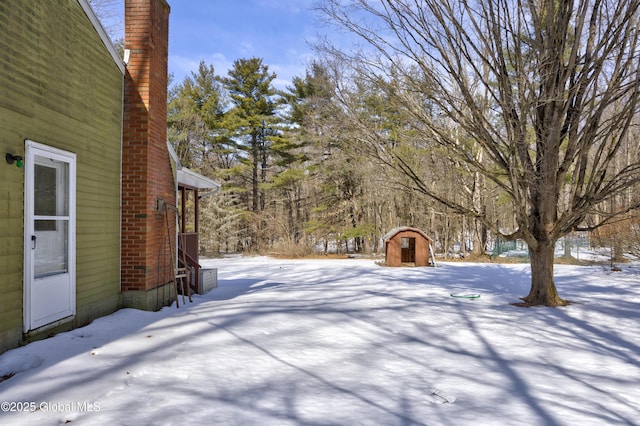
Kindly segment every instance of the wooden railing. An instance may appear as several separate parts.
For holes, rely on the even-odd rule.
[[[178,263],[184,267],[186,267],[193,271],[193,279],[189,280],[192,291],[196,293],[199,286],[200,272],[201,267],[198,262],[199,255],[198,242],[198,233],[179,233],[178,238],[178,246],[179,250],[178,257]],[[186,259],[186,265],[183,264]]]

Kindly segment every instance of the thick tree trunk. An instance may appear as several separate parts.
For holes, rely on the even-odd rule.
[[[473,222],[473,243],[472,256],[479,256],[484,254],[486,245],[486,228],[478,221],[474,219]]]
[[[531,264],[531,287],[529,295],[523,298],[526,306],[535,306],[542,305],[554,307],[559,306],[564,306],[569,303],[558,296],[554,280],[554,258],[555,244],[551,242],[544,244],[540,244],[535,248],[529,247],[530,260]]]

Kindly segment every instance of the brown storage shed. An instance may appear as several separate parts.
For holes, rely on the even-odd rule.
[[[393,229],[383,237],[385,249],[385,260],[387,266],[435,266],[432,248],[433,240],[422,231],[418,229],[409,227],[399,227]]]

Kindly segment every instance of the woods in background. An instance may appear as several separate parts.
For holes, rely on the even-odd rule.
[[[522,240],[527,244],[532,267],[532,287],[525,304],[565,305],[556,292],[553,277],[554,252],[558,239],[577,231],[597,231],[599,239],[610,241],[618,254],[633,249],[628,240],[614,236],[637,234],[638,186],[640,179],[639,121],[640,101],[639,0],[626,2],[537,0],[525,4],[503,0],[449,2],[385,0],[381,2],[326,0],[317,3],[317,8],[329,22],[358,40],[357,48],[340,49],[328,42],[318,47],[318,60],[284,92],[273,89],[275,76],[259,58],[238,59],[226,77],[217,77],[206,64],[175,88],[170,101],[172,141],[185,164],[204,173],[216,175],[224,184],[224,196],[209,200],[210,208],[204,211],[211,235],[204,240],[206,250],[292,252],[317,251],[379,251],[380,237],[395,226],[406,225],[423,229],[435,238],[437,250],[446,254],[455,243],[465,252],[484,253],[490,240]]]
[[[408,224],[432,232],[446,252],[456,242],[466,241],[466,249],[480,251],[487,241],[486,230],[470,219],[454,214],[445,207],[415,193],[406,177],[390,175],[383,165],[373,161],[358,142],[361,135],[336,97],[336,87],[327,67],[313,63],[305,76],[294,79],[293,86],[284,91],[276,91],[272,85],[275,76],[259,58],[239,59],[227,77],[217,76],[213,67],[202,62],[198,70],[171,88],[169,100],[169,137],[183,165],[221,180],[224,189],[218,196],[203,199],[201,212],[202,250],[209,253],[235,251],[261,251],[300,254],[318,251],[331,252],[378,252],[381,237],[393,227]],[[466,191],[468,187],[455,188],[466,179],[462,169],[457,171],[446,167],[435,151],[423,156],[428,147],[415,147],[415,161],[422,161],[425,170],[438,185],[448,185],[451,191]],[[386,105],[380,94],[364,87],[358,87],[362,117],[379,117],[376,126],[399,135],[401,120],[398,114],[381,110]],[[500,214],[501,208],[492,197],[490,206],[506,224],[511,219],[509,214]]]

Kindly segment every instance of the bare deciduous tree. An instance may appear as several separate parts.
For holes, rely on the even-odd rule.
[[[556,306],[568,303],[558,295],[553,276],[554,250],[557,239],[574,230],[598,228],[616,215],[638,207],[637,201],[620,211],[597,211],[607,200],[640,181],[640,160],[636,149],[624,167],[610,167],[627,141],[639,111],[640,81],[639,0],[324,0],[317,6],[329,20],[356,35],[364,50],[344,53],[324,45],[324,52],[345,61],[359,77],[378,82],[389,98],[409,112],[424,138],[445,148],[452,160],[464,163],[498,187],[510,200],[517,228],[504,229],[473,203],[462,202],[421,179],[421,175],[399,149],[390,149],[383,135],[364,131],[361,140],[378,158],[410,177],[416,190],[434,198],[455,211],[481,220],[496,234],[507,239],[522,238],[529,246],[532,276],[530,293],[523,299],[526,304]]]
[[[124,24],[124,0],[88,0],[88,2],[107,33],[113,42],[117,42],[123,38]]]

